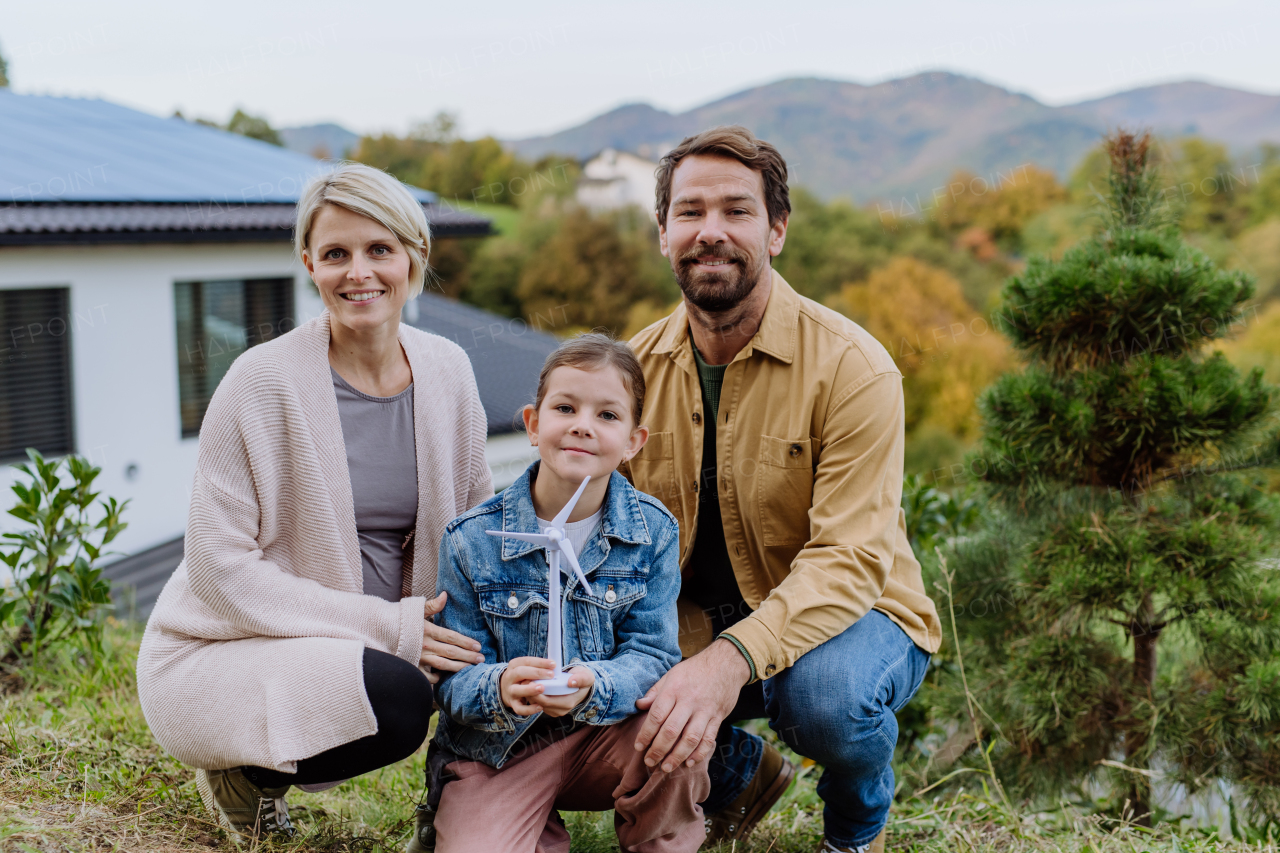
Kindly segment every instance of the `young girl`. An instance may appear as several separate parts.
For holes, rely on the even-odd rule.
[[[437,689],[441,712],[435,747],[454,756],[435,821],[437,851],[568,852],[570,839],[555,810],[615,810],[615,825],[622,850],[696,852],[706,834],[699,803],[710,790],[706,761],[665,772],[647,768],[633,745],[645,718],[634,704],[678,659],[676,600],[680,583],[677,523],[658,501],[634,489],[615,469],[642,449],[649,432],[640,424],[644,393],[642,369],[627,346],[597,333],[570,339],[549,356],[541,372],[535,403],[522,412],[526,430],[540,457],[510,488],[453,521],[446,529],[440,551],[438,589],[449,596],[438,623],[480,642],[484,661],[444,676]],[[592,590],[584,589],[566,564],[561,567],[564,657],[576,693],[547,697],[537,680],[552,676],[552,661],[546,659],[548,562],[541,546],[487,535],[486,530],[537,533],[555,517],[587,476],[592,477],[565,527]]]

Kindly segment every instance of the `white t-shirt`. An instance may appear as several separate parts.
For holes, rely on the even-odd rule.
[[[573,547],[575,555],[581,555],[586,544],[594,533],[602,518],[604,505],[591,516],[575,522],[567,522],[564,527],[565,537],[569,540]],[[537,518],[540,530],[544,530],[551,526],[551,521]],[[573,571],[567,564],[562,566],[562,571],[567,574]]]

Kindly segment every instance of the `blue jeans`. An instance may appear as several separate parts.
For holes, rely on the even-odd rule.
[[[794,665],[762,683],[764,712],[771,727],[792,750],[819,763],[824,769],[816,790],[824,802],[824,829],[826,837],[839,847],[855,847],[872,842],[883,827],[894,795],[895,779],[891,765],[898,732],[895,714],[912,698],[924,678],[930,658],[888,617],[874,609],[845,631],[801,657]],[[727,724],[721,728],[717,749],[711,760],[712,792],[702,806],[708,815],[725,807],[744,791],[759,766],[763,750],[761,738]],[[739,710],[752,704],[744,698]]]

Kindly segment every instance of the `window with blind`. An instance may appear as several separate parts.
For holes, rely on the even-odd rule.
[[[69,288],[0,290],[0,386],[0,463],[26,460],[26,448],[34,448],[46,455],[61,455],[74,451],[70,351]]]
[[[264,279],[175,282],[175,291],[181,430],[183,438],[197,436],[211,396],[233,361],[247,348],[281,335],[293,328],[293,278],[272,278]]]

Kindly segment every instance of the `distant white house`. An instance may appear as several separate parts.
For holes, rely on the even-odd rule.
[[[134,586],[143,612],[180,558],[200,426],[210,396],[230,364],[246,348],[279,335],[322,312],[322,303],[291,249],[294,206],[305,180],[326,166],[304,155],[178,119],[162,119],[102,101],[19,95],[0,90],[0,330],[0,494],[7,495],[16,472],[7,464],[24,459],[27,446],[53,456],[78,452],[103,469],[97,485],[105,495],[131,500],[127,529],[113,545],[129,556],[107,573]],[[456,340],[471,355],[489,420],[491,464],[500,487],[522,472],[530,455],[526,437],[513,433],[512,416],[532,393],[542,361],[557,341],[547,333],[427,293],[406,309],[406,321]],[[415,189],[437,237],[489,234],[489,220],[435,205],[434,194]],[[0,529],[11,529],[17,521],[0,514]]]
[[[629,152],[606,148],[584,163],[577,190],[577,200],[585,206],[594,209],[617,209],[633,205],[638,206],[656,219],[654,212],[656,192],[656,163]]]

